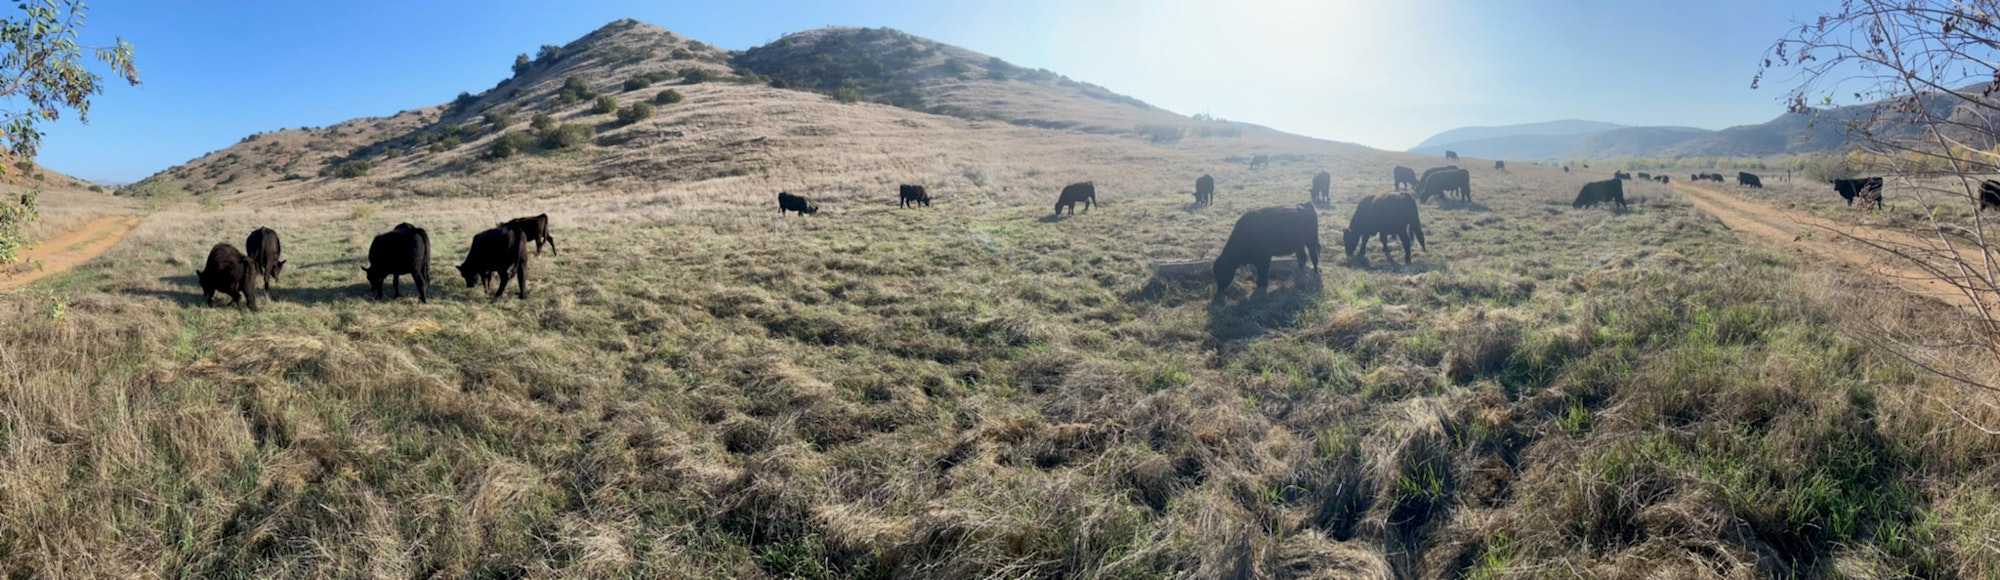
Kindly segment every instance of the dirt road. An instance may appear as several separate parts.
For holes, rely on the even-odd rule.
[[[15,289],[41,278],[71,269],[97,256],[120,242],[142,220],[131,216],[108,215],[99,217],[49,240],[44,240],[42,245],[22,252],[22,264],[9,269],[26,269],[9,275],[0,274],[0,291]]]
[[[1974,311],[1981,307],[1952,285],[1939,280],[1901,258],[1856,241],[1843,239],[1827,229],[1842,231],[1857,238],[1893,247],[1899,246],[1927,248],[1936,243],[1907,233],[1864,226],[1841,224],[1800,211],[1779,208],[1746,199],[1728,192],[1676,182],[1674,188],[1699,209],[1716,217],[1731,229],[1744,233],[1774,247],[1796,249],[1880,278],[1908,292]]]

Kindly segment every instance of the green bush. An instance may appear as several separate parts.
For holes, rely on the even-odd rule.
[[[622,125],[628,125],[653,116],[655,111],[653,105],[642,102],[638,102],[627,106],[619,110],[617,114],[617,120]]]
[[[695,67],[682,68],[679,74],[685,84],[697,84],[713,79],[713,74],[706,69]]]
[[[773,78],[768,82],[769,86],[773,88],[784,89],[790,88],[790,84],[782,78]]]
[[[606,114],[615,113],[618,109],[618,103],[616,99],[607,95],[598,98],[590,112],[593,114]]]
[[[503,159],[528,150],[535,146],[536,139],[524,131],[511,131],[498,136],[488,148],[488,158]]]
[[[676,78],[677,74],[673,71],[661,70],[649,72],[640,76],[650,83],[659,83]]]
[[[576,147],[588,143],[595,135],[594,129],[588,125],[578,124],[565,124],[544,134],[540,140],[540,146],[546,150],[552,150]]]
[[[553,117],[545,113],[537,113],[531,119],[531,128],[538,133],[545,133],[555,128],[558,125]]]
[[[694,54],[685,48],[675,48],[670,54],[671,58],[684,60],[693,58]]]
[[[362,176],[372,169],[372,164],[365,160],[350,160],[337,165],[334,172],[335,176],[342,178],[350,178]]]
[[[536,63],[550,63],[560,59],[563,56],[561,47],[553,45],[542,45],[539,50],[535,60]]]
[[[598,93],[589,87],[589,85],[577,77],[572,76],[565,79],[564,85],[560,88],[557,95],[558,101],[565,104],[589,100],[597,97]]]
[[[837,100],[844,103],[854,103],[861,100],[861,94],[855,89],[851,87],[843,87],[834,91],[832,96]]]
[[[684,95],[673,89],[666,89],[657,94],[652,100],[653,103],[659,105],[666,105],[678,103],[684,100]]]
[[[518,54],[512,67],[513,74],[518,77],[528,71],[532,66],[532,61],[525,52]]]
[[[644,75],[629,78],[624,83],[622,88],[626,91],[633,91],[647,88],[652,84],[652,80]]]
[[[485,114],[484,119],[489,125],[493,131],[498,131],[506,128],[511,125],[513,118],[510,113],[503,111],[493,111]]]

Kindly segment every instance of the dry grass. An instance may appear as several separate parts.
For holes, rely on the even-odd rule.
[[[891,134],[876,149],[828,147],[786,162],[780,174],[640,188],[556,188],[477,200],[376,195],[374,216],[333,192],[163,209],[101,260],[0,306],[1,547],[9,574],[393,575],[1214,576],[1234,575],[1615,576],[1707,570],[1724,576],[1819,575],[1841,570],[1974,577],[2000,572],[1990,540],[2000,501],[1986,463],[2000,447],[1949,415],[1934,384],[1851,338],[1865,323],[1934,329],[1934,309],[1747,248],[1661,187],[1637,186],[1631,214],[1568,209],[1581,178],[1533,168],[1474,172],[1477,206],[1423,208],[1432,244],[1412,267],[1356,269],[1329,254],[1317,285],[1281,277],[1272,295],[1210,309],[1203,280],[1152,280],[1147,261],[1211,257],[1243,209],[1298,201],[1313,170],[1336,170],[1330,241],[1358,196],[1387,188],[1387,165],[1423,160],[1344,148],[1294,145],[1298,157],[1256,172],[1217,163],[1232,149],[1197,140],[1165,148],[1107,137],[1051,137],[995,126],[986,145],[944,145],[937,160],[897,169]],[[441,275],[439,300],[370,302],[358,269],[367,237],[401,220],[431,228],[443,276],[479,227],[548,210],[564,252],[532,263],[530,300],[490,302]],[[190,274],[205,247],[262,225],[281,231],[292,262],[272,302],[259,313],[202,307]],[[1042,220],[1060,183],[1096,178],[1107,204],[1075,219]],[[825,200],[821,216],[778,218],[763,199],[784,180]],[[945,193],[931,210],[894,210],[894,181],[922,181]],[[1222,182],[1215,207],[1188,212],[1186,190],[1202,169]]]

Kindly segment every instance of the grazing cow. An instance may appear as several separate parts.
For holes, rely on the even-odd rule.
[[[376,236],[372,241],[369,251],[369,266],[362,267],[370,283],[375,298],[383,299],[382,280],[389,277],[396,297],[400,298],[400,276],[411,275],[421,302],[427,302],[427,290],[430,279],[430,241],[426,230],[403,222],[390,231]]]
[[[1983,211],[1989,207],[2000,208],[2000,183],[1993,180],[1984,180],[1981,185],[1979,197],[1980,204],[1979,211]]]
[[[1314,176],[1311,183],[1310,192],[1311,200],[1315,202],[1325,200],[1330,202],[1330,174],[1324,171],[1320,171]]]
[[[1427,180],[1436,173],[1447,171],[1455,171],[1461,169],[1455,165],[1445,165],[1447,166],[1435,167],[1425,170],[1419,179],[1419,187],[1422,181]]]
[[[780,191],[777,197],[781,215],[789,211],[796,212],[802,217],[809,214],[816,214],[819,210],[818,206],[810,201],[805,197]]]
[[[1583,186],[1572,204],[1574,208],[1592,207],[1600,203],[1610,203],[1617,209],[1622,210],[1627,208],[1623,193],[1622,182],[1616,179],[1588,183]]]
[[[1459,159],[1459,155],[1454,151],[1447,150],[1445,153],[1446,160],[1450,160],[1455,161]]]
[[[1436,172],[1429,175],[1423,179],[1418,189],[1417,200],[1426,201],[1432,197],[1439,197],[1443,199],[1452,199],[1451,193],[1456,193],[1459,200],[1466,202],[1471,202],[1469,171],[1461,169]]]
[[[1072,216],[1076,214],[1075,206],[1079,203],[1085,204],[1085,213],[1095,206],[1095,195],[1094,182],[1082,182],[1071,184],[1062,189],[1059,195],[1059,199],[1055,206],[1055,215],[1062,215],[1063,210],[1067,208]]]
[[[215,307],[215,294],[219,292],[230,296],[232,305],[242,304],[253,310],[257,309],[255,287],[258,270],[255,262],[231,245],[224,243],[213,246],[207,258],[204,270],[197,271],[196,275],[209,305]]]
[[[1583,163],[1582,165],[1581,163],[1581,167],[1587,169],[1590,167],[1587,163]]]
[[[529,259],[527,249],[528,235],[510,222],[474,235],[466,259],[457,267],[469,289],[477,284],[487,284],[490,289],[491,274],[498,273],[500,278],[499,288],[492,293],[491,298],[496,299],[502,296],[511,278],[518,278],[517,290],[519,299],[526,299],[526,269]]]
[[[920,185],[900,184],[899,191],[900,207],[909,208],[919,204],[926,208],[930,205],[931,199],[924,187]]]
[[[1401,191],[1407,186],[1411,189],[1415,189],[1419,183],[1417,175],[1413,169],[1409,167],[1398,165],[1393,168],[1394,188],[1397,191]]]
[[[1196,180],[1194,193],[1195,203],[1199,206],[1207,206],[1211,204],[1215,188],[1214,180],[1212,176],[1205,174]]]
[[[1494,170],[1504,170],[1506,169],[1504,161],[1496,160],[1494,163]]]
[[[1870,178],[1844,179],[1836,179],[1832,182],[1837,193],[1846,201],[1847,205],[1851,207],[1858,196],[1862,199],[1864,206],[1871,202],[1875,205],[1877,210],[1881,209],[1881,198],[1882,178],[1878,177]]]
[[[1658,183],[1665,184],[1670,184],[1670,177],[1666,175],[1658,175],[1653,177]]]
[[[285,263],[282,255],[280,238],[276,232],[266,227],[260,227],[249,235],[246,241],[249,259],[256,265],[262,279],[264,290],[269,293],[271,281],[278,277]]]
[[[533,217],[517,218],[506,223],[517,228],[530,240],[534,243],[536,255],[540,254],[543,244],[547,244],[552,255],[559,255],[551,235],[548,216],[544,213]]]
[[[1636,175],[1639,180],[1643,180],[1648,181],[1652,180],[1651,174],[1646,172],[1638,172]]]
[[[1215,301],[1221,302],[1239,267],[1248,264],[1256,270],[1256,294],[1263,294],[1268,286],[1271,257],[1295,253],[1298,267],[1302,269],[1310,258],[1313,269],[1318,270],[1319,241],[1316,210],[1309,203],[1294,206],[1282,206],[1257,209],[1246,213],[1237,221],[1224,247],[1214,262],[1213,268],[1216,284]]]
[[[1614,178],[1618,180],[1631,180],[1633,176],[1629,173],[1617,171],[1614,170]]]
[[[1392,236],[1400,239],[1405,253],[1405,265],[1411,262],[1412,239],[1428,250],[1418,213],[1418,203],[1407,192],[1364,197],[1358,204],[1342,237],[1346,255],[1359,261],[1363,266],[1367,266],[1366,245],[1370,236],[1376,236],[1381,242],[1385,256],[1391,265],[1395,265],[1388,241]]]
[[[1249,163],[1249,168],[1254,169],[1267,166],[1269,162],[1269,156],[1260,154],[1254,156]]]
[[[1570,166],[1563,166],[1562,169],[1565,173],[1569,173],[1571,171],[1569,167]]]
[[[1762,189],[1761,181],[1759,177],[1753,174],[1746,172],[1739,172],[1738,179],[1739,185]]]

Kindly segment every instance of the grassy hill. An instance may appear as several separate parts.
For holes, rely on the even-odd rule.
[[[1423,206],[1428,242],[1411,265],[1352,264],[1336,249],[1346,217],[1360,197],[1389,190],[1391,165],[1437,165],[1436,158],[1322,142],[1249,126],[1199,122],[1054,82],[908,73],[846,87],[922,86],[923,103],[886,104],[825,94],[807,51],[764,61],[714,50],[643,23],[616,22],[465,102],[256,137],[126,188],[158,209],[104,258],[0,301],[0,546],[7,575],[715,577],[1449,577],[1714,575],[1987,577],[2000,572],[1991,542],[2000,513],[1995,441],[1964,421],[2000,422],[1986,395],[1953,392],[1873,344],[1888,336],[1951,340],[1952,311],[1768,247],[1747,246],[1660,184],[1633,184],[1630,213],[1570,208],[1577,187],[1604,176],[1519,165],[1502,172],[1472,166],[1476,203]],[[1318,274],[1278,274],[1271,294],[1212,304],[1208,277],[1156,278],[1151,263],[1213,258],[1244,210],[1304,201],[1312,173],[1335,175]],[[452,274],[472,235],[500,220],[548,212],[561,250],[533,259],[527,299],[488,300]],[[207,248],[261,226],[281,231],[290,262],[272,297],[258,311],[204,306],[192,276]],[[436,281],[431,301],[370,299],[360,272],[369,238],[401,221],[430,229]],[[1021,123],[937,108],[955,83],[1052,106]],[[537,114],[595,131],[587,141],[493,156],[493,144]],[[625,125],[564,90],[571,76],[624,108],[672,87],[686,98]],[[1048,216],[1058,188],[1095,180],[1102,206],[1071,219]],[[825,209],[813,217],[778,217],[770,198],[779,189],[812,195]],[[931,209],[897,209],[894,184],[925,183],[939,199]],[[921,39],[836,28],[787,43],[847,36],[902,47]],[[1935,353],[1965,372],[1991,373],[1994,363],[1943,345]],[[1190,208],[1192,180],[1207,171],[1219,181],[1215,206]],[[628,91],[624,81],[659,70],[678,76]],[[1242,161],[1261,152],[1274,162],[1254,171]],[[1172,140],[1147,123],[1186,128]],[[506,128],[485,116],[513,110]]]

